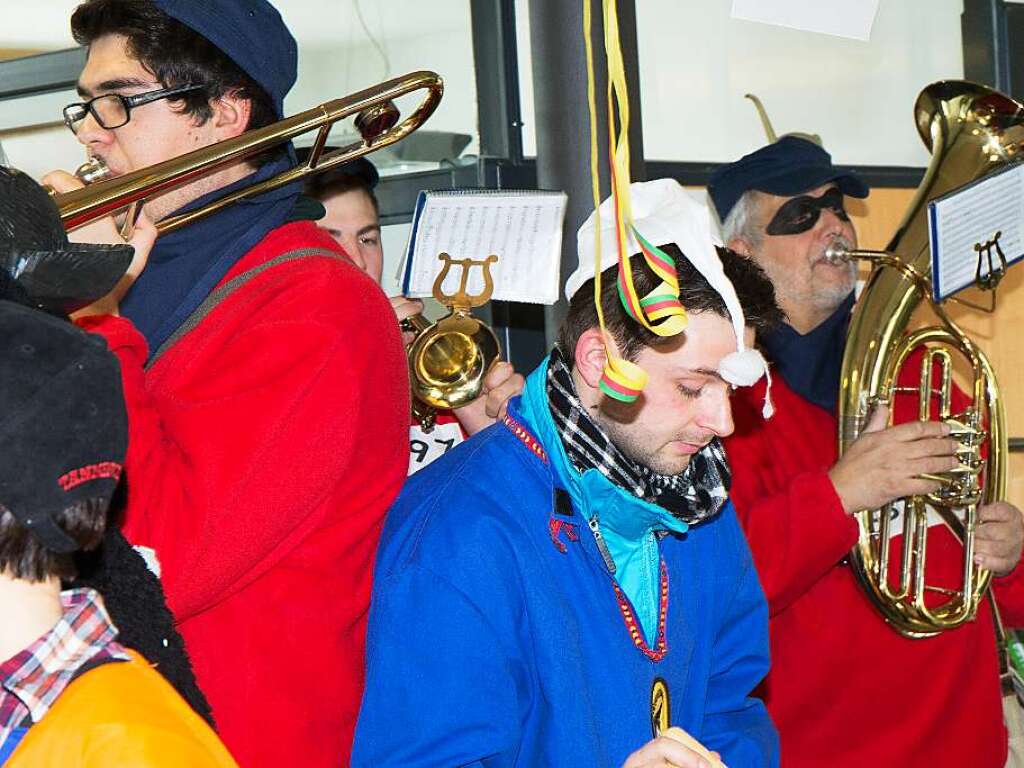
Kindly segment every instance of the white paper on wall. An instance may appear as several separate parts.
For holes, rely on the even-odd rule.
[[[864,41],[869,41],[880,0],[815,0],[811,2],[804,0],[733,0],[732,18],[763,23]]]

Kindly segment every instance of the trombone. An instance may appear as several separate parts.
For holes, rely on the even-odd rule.
[[[328,102],[272,124],[163,162],[116,177],[96,181],[81,189],[53,195],[65,228],[70,231],[92,221],[120,211],[137,202],[188,183],[238,161],[251,157],[313,130],[319,130],[306,162],[264,181],[224,196],[196,210],[167,217],[156,223],[158,234],[166,234],[241,200],[273,190],[394,144],[418,129],[434,112],[444,94],[441,76],[429,71],[417,71]],[[355,122],[362,139],[324,153],[328,135],[334,123],[353,115],[357,116]],[[424,91],[423,98],[414,111],[403,120],[392,100],[417,91]],[[94,177],[96,163],[86,164]]]

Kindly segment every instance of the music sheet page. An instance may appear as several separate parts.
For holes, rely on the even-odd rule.
[[[1024,165],[1016,165],[1005,171],[988,176],[980,181],[937,199],[928,206],[931,241],[934,295],[939,301],[975,283],[979,254],[974,245],[989,243],[999,231],[999,246],[1005,255],[1008,265],[1024,256]],[[981,276],[988,274],[988,259],[983,259]],[[992,251],[993,265],[998,266],[998,256]]]
[[[443,265],[437,256],[444,251],[453,258],[483,260],[493,253],[499,260],[490,267],[494,283],[493,300],[551,304],[557,300],[563,225],[567,196],[559,191],[484,191],[421,192],[405,258],[403,286],[405,294],[412,297],[432,296],[433,284]],[[469,293],[477,294],[484,288],[483,269],[473,266],[468,284]],[[442,286],[446,294],[458,291],[461,270],[453,267]]]

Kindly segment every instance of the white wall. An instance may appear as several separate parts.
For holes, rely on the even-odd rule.
[[[384,256],[384,262],[381,285],[385,293],[390,296],[401,294],[398,272],[400,264],[403,258],[411,228],[411,224],[395,224],[382,227],[381,240]]]
[[[937,79],[963,77],[960,22],[963,0],[882,0],[869,43],[730,19],[732,0],[637,0],[641,95],[645,155],[648,159],[719,162],[732,160],[766,142],[755,108],[742,95],[752,91],[764,101],[777,132],[798,131],[818,133],[838,161],[849,164],[926,166],[928,157],[917,136],[912,117],[913,102],[922,87]],[[521,61],[522,95],[527,128],[523,139],[529,155],[535,153],[529,64]],[[525,56],[530,52],[525,17],[529,0],[517,0],[519,44]]]
[[[819,133],[839,163],[923,166],[928,158],[916,135],[911,110],[918,90],[933,79],[962,77],[960,22],[963,0],[882,0],[869,43],[730,19],[731,0],[637,0],[645,153],[651,159],[727,162],[764,142],[759,119],[743,93],[754,92],[763,99],[779,133],[794,130]],[[476,134],[477,118],[468,0],[275,0],[300,42],[300,79],[285,106],[291,113],[412,69],[432,68],[446,77],[446,96],[428,127]],[[29,107],[19,102],[0,102],[0,138],[12,160],[35,172],[57,166],[72,167],[81,156],[77,148],[59,129],[10,136],[3,128],[58,118],[57,103]],[[0,47],[64,47],[70,43],[65,21],[76,0],[3,0],[6,21],[0,31]],[[517,0],[526,152],[535,153],[528,29],[527,0]]]
[[[37,178],[46,172],[55,168],[74,169],[85,160],[83,150],[61,121],[61,109],[65,104],[78,99],[73,90],[61,92],[45,94],[29,98],[0,101],[0,141],[10,164]]]
[[[477,117],[469,0],[390,0],[274,0],[299,43],[299,79],[284,104],[287,115],[345,95],[392,77],[422,68],[440,72],[446,83],[445,98],[426,126],[432,129],[472,134],[473,140],[465,152],[475,153],[477,145]],[[36,176],[56,167],[73,168],[84,159],[80,148],[60,122],[60,107],[77,98],[71,90],[62,93],[0,102],[0,139],[11,163]],[[5,20],[0,29],[0,48],[31,48],[54,50],[73,46],[67,22],[78,0],[0,0]],[[419,98],[413,95],[398,105],[412,107]]]

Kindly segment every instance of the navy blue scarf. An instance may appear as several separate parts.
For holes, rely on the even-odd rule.
[[[834,414],[837,406],[840,374],[848,326],[855,297],[852,292],[831,316],[807,334],[802,335],[787,324],[783,324],[774,331],[760,339],[769,359],[774,363],[774,371],[780,374],[790,388],[800,396]]]
[[[147,266],[120,304],[121,314],[130,319],[147,340],[151,356],[204,300],[236,262],[271,231],[287,221],[299,198],[302,185],[295,183],[231,205],[217,213],[159,238],[151,253]],[[293,165],[291,157],[283,156],[262,166],[253,174],[226,187],[214,191],[184,206],[177,213],[187,212],[240,188],[268,179]]]

